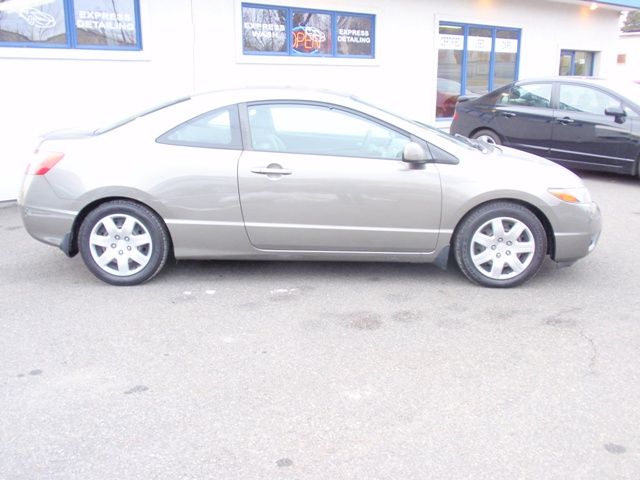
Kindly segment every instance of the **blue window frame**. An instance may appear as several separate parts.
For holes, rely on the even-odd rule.
[[[586,51],[562,50],[561,55],[559,69],[559,75],[593,76],[594,52]]]
[[[515,28],[446,22],[441,22],[439,26],[439,39],[436,114],[436,118],[450,118],[453,114],[458,96],[465,94],[483,94],[518,79],[521,37],[521,30]]]
[[[354,58],[375,58],[375,15],[371,14],[321,10],[260,4],[242,3],[242,20],[243,54],[248,55],[259,55]]]
[[[28,5],[15,2],[0,2],[0,47],[11,47],[122,50],[142,50],[139,0],[50,0],[46,2],[32,2]]]

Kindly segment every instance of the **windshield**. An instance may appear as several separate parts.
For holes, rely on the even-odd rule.
[[[635,83],[631,82],[627,82],[618,81],[606,85],[620,95],[625,97],[636,105],[640,106],[640,84]]]
[[[464,142],[450,134],[437,128],[426,124],[420,121],[409,119],[400,114],[387,110],[355,96],[352,96],[351,99],[368,107],[372,108],[403,121],[408,122],[440,137],[441,138],[466,148],[471,148],[468,143]]]

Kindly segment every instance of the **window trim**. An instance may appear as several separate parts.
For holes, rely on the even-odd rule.
[[[114,45],[79,45],[76,25],[74,0],[61,0],[63,6],[65,27],[66,43],[53,44],[45,42],[6,42],[0,41],[0,48],[23,48],[27,49],[36,48],[59,50],[88,50],[93,51],[97,50],[108,51],[141,51],[143,48],[141,23],[140,0],[133,0],[134,12],[135,17],[134,21],[136,30],[136,41],[135,45],[128,46]]]
[[[326,10],[293,6],[288,6],[268,4],[260,4],[248,2],[241,2],[240,7],[240,51],[243,56],[252,57],[270,57],[303,58],[344,59],[359,59],[372,60],[376,58],[376,24],[377,16],[373,13],[368,13],[332,10]],[[244,43],[243,11],[245,7],[249,8],[266,9],[274,9],[285,10],[287,15],[285,27],[285,34],[286,38],[285,42],[286,48],[284,52],[264,52],[246,51]],[[315,54],[311,53],[307,54],[294,51],[291,47],[291,39],[290,37],[293,26],[293,14],[297,12],[306,12],[310,13],[330,15],[332,36],[330,53]],[[371,38],[371,55],[350,55],[338,53],[337,30],[337,16],[367,17],[371,19],[371,28],[369,38]]]

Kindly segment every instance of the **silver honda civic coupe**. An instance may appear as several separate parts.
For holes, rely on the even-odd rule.
[[[400,117],[349,96],[322,91],[276,88],[227,90],[192,96],[162,105],[103,128],[81,131],[59,131],[44,136],[26,173],[18,201],[26,229],[35,239],[61,248],[68,257],[80,253],[88,269],[100,279],[114,285],[136,285],[155,277],[169,259],[200,259],[431,262],[446,268],[451,257],[470,281],[489,287],[515,287],[534,276],[547,256],[565,266],[587,255],[596,245],[601,229],[601,213],[578,176],[544,159],[512,149],[456,137]]]

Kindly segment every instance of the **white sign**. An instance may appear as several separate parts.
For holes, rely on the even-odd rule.
[[[439,34],[439,49],[444,50],[463,50],[464,46],[464,37],[460,35],[443,34]]]
[[[518,39],[506,39],[496,38],[496,45],[495,49],[496,53],[517,53],[518,49]]]
[[[470,51],[491,52],[492,46],[492,38],[488,37],[470,36],[468,38],[468,50]]]

